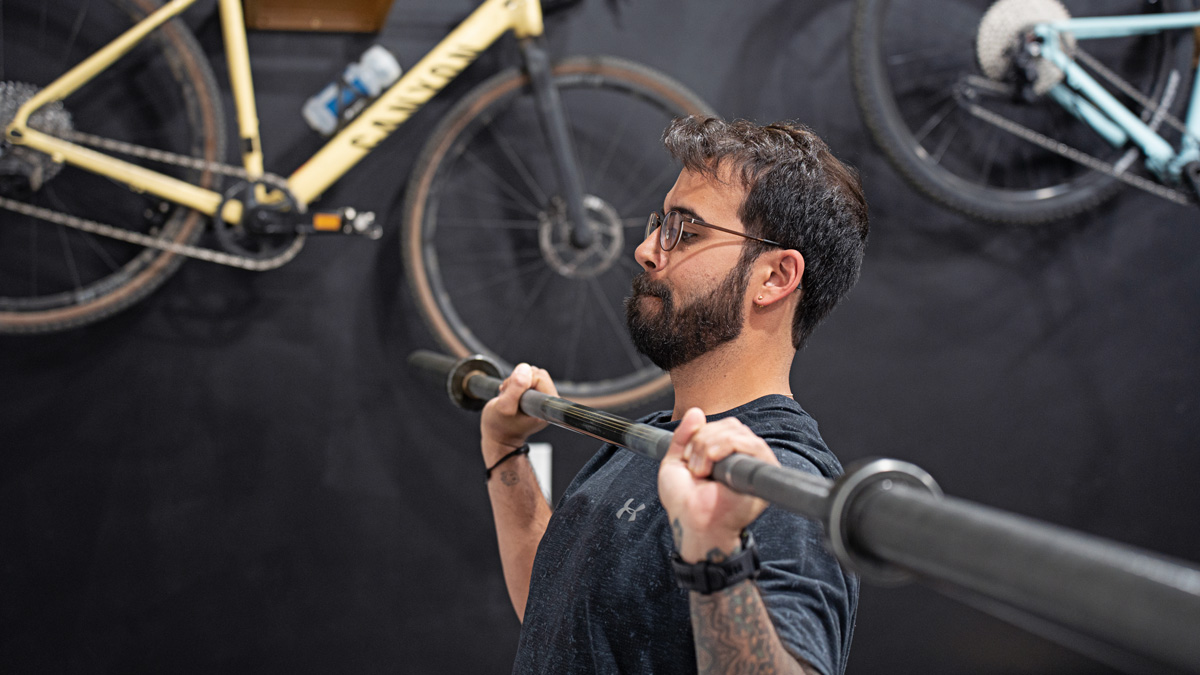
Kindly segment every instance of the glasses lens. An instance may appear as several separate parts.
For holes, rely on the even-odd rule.
[[[679,240],[681,231],[682,217],[677,211],[671,211],[666,214],[660,237],[660,245],[663,250],[671,250],[675,247]]]
[[[649,217],[643,239],[648,238],[660,224],[660,218],[656,212],[652,212]]]

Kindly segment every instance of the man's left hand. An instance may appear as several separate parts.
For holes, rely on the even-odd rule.
[[[686,412],[673,436],[672,443],[660,466],[658,485],[660,500],[667,512],[680,556],[687,563],[724,559],[740,548],[740,532],[758,517],[768,504],[764,500],[737,493],[710,478],[714,463],[736,452],[742,453],[776,466],[779,461],[766,443],[735,417],[708,423],[701,409],[693,408]]]

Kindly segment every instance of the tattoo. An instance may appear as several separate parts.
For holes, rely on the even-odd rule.
[[[708,551],[705,557],[708,562],[713,563],[720,563],[729,559],[736,551],[728,553],[724,552],[718,547],[714,547]]]
[[[683,531],[682,526],[678,518],[677,518],[672,521],[672,531],[676,552],[682,551],[682,547]]]
[[[751,581],[747,580],[711,595],[691,594],[691,616],[699,674],[748,673],[803,673],[799,662],[786,652],[779,641],[757,588]]]
[[[520,482],[520,478],[517,472],[511,469],[508,469],[501,472],[501,482],[507,486],[511,486]]]

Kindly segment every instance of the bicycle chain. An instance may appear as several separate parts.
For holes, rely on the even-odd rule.
[[[1188,130],[1184,122],[1179,119],[1157,103],[1129,84],[1100,62],[1082,49],[1076,48],[1073,54],[1077,59],[1085,64],[1134,100],[1146,110],[1152,111],[1152,120],[1163,120],[1184,135],[1188,135]],[[1176,71],[1172,70],[1168,88],[1173,93],[1168,97],[1164,92],[1164,100],[1173,100],[1179,79]],[[1157,128],[1157,124],[1152,121],[1150,124],[1151,128]]]
[[[970,113],[978,118],[1012,134],[1072,161],[1168,200],[1184,205],[1192,204],[1193,200],[1184,192],[1172,189],[1154,181],[1119,170],[1113,165],[1010,120],[977,104],[968,102],[964,104]]]
[[[254,271],[265,271],[277,268],[291,261],[303,247],[306,237],[305,233],[299,233],[288,248],[269,258],[259,259],[173,241],[140,233],[12,199],[0,197],[1,208],[94,234],[213,263]],[[56,135],[71,142],[161,163],[231,176],[245,180],[252,180],[244,168],[155,149],[75,131],[66,131]],[[280,189],[287,189],[287,180],[275,174],[265,173],[257,180]]]

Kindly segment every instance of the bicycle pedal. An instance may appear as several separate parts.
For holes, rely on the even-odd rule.
[[[382,234],[382,226],[377,223],[374,212],[360,212],[351,207],[346,207],[330,212],[317,212],[312,214],[311,232],[318,233],[360,235],[372,239],[379,239]]]

